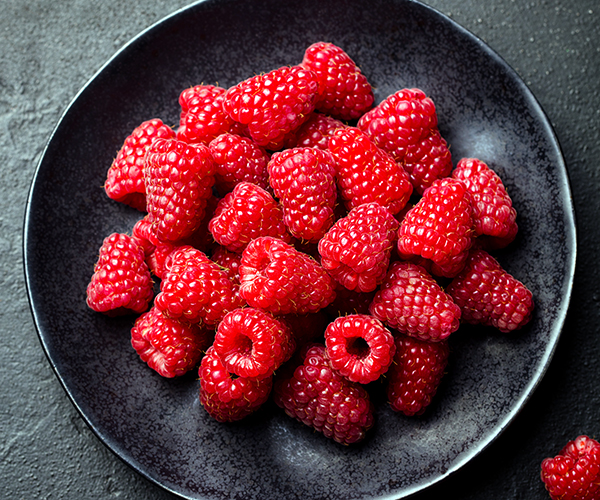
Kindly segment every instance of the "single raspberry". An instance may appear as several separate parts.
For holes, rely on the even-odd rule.
[[[292,238],[285,225],[283,215],[283,210],[277,202],[268,192],[256,185],[248,182],[240,182],[233,191],[220,200],[213,217],[209,223],[209,229],[216,242],[231,251],[241,253],[251,240],[263,236],[272,236],[291,243]]]
[[[335,162],[333,158],[327,151],[311,148],[294,148],[274,153],[268,165],[269,181],[274,193],[278,197],[284,212],[284,221],[293,237],[313,243],[317,243],[334,222],[334,209],[337,198],[337,191],[335,179]]]
[[[432,100],[420,89],[413,88],[411,89],[402,89],[388,97],[374,108],[363,115],[358,122],[357,127],[369,136],[376,145],[386,151],[397,161],[403,161],[406,154],[407,148],[421,143],[431,132],[437,128],[438,121],[435,106]]]
[[[330,136],[338,129],[347,127],[344,123],[330,116],[316,112],[315,111],[298,130],[287,136],[284,146],[288,149],[296,147],[311,147],[323,150],[327,150]]]
[[[457,275],[463,268],[473,241],[473,222],[470,196],[463,182],[450,178],[436,180],[424,193],[423,196],[404,218],[399,228],[398,249],[401,257],[408,260],[416,256],[432,261],[431,272],[437,276],[452,277]]]
[[[322,265],[334,279],[348,289],[363,292],[371,292],[383,281],[390,261],[390,256],[396,240],[399,223],[387,209],[377,203],[366,203],[351,210],[346,217],[338,220],[320,241],[318,247]]]
[[[104,188],[107,195],[113,200],[127,204],[141,211],[146,211],[146,194],[144,176],[144,158],[147,151],[154,140],[158,138],[175,138],[175,132],[158,118],[142,122],[126,139],[117,154],[108,171]]]
[[[278,68],[268,73],[255,76],[241,82],[227,91],[223,105],[224,109],[233,120],[248,126],[249,135],[258,145],[270,150],[279,150],[283,145],[286,135],[298,129],[306,120],[314,109],[318,91],[318,84],[314,73],[299,66]]]
[[[410,416],[423,414],[431,402],[437,391],[447,366],[449,355],[448,341],[429,342],[408,336],[397,336],[396,341],[396,352],[394,360],[387,373],[388,384],[387,391],[388,399],[393,410]]]
[[[241,377],[254,378],[262,378],[270,376],[286,361],[291,357],[295,349],[295,344],[292,332],[285,323],[281,322],[268,313],[255,308],[242,308],[229,312],[218,325],[213,346],[228,372]]]
[[[453,279],[445,290],[462,310],[462,320],[470,324],[481,324],[495,327],[502,332],[508,332],[521,328],[530,321],[534,306],[533,296],[526,286],[506,271],[495,258],[483,249],[474,249],[470,254],[463,271]]]
[[[414,189],[418,193],[422,195],[427,188],[436,180],[450,175],[453,168],[451,154],[446,142],[442,137],[439,131],[435,129],[426,137],[418,143],[408,146],[406,150],[406,154],[403,160],[403,165],[405,170],[409,176]]]
[[[156,139],[147,152],[145,166],[145,177],[147,196],[147,208],[152,220],[157,237],[162,240],[174,241],[183,239],[193,234],[200,226],[204,218],[208,199],[213,196],[212,189],[214,182],[214,163],[207,147],[200,145],[190,145],[174,139]]]
[[[131,342],[133,347],[143,361],[151,368],[164,377],[171,378],[181,376],[196,367],[202,356],[204,349],[210,346],[212,340],[208,330],[197,325],[171,319],[166,316],[156,307],[152,307],[149,311],[141,315],[136,321],[131,330]]]
[[[321,266],[312,258],[298,251],[288,244],[278,239],[270,237],[261,237],[252,241],[243,252],[240,268],[240,293],[250,306],[263,309],[277,315],[283,315],[292,313],[301,314],[316,312],[331,303],[335,297],[333,280]]]
[[[336,298],[326,309],[327,313],[334,318],[350,314],[369,314],[369,307],[375,295],[376,290],[369,292],[361,292],[354,290],[350,290],[340,284],[337,284],[336,289]]]
[[[95,311],[103,313],[109,316],[116,316],[134,313],[141,313],[147,310],[153,297],[153,284],[150,273],[144,257],[144,251],[134,238],[126,234],[113,233],[104,239],[99,251],[99,256],[94,268],[94,272],[87,287],[87,305]]]
[[[552,500],[597,500],[600,496],[600,442],[585,435],[580,435],[574,441],[569,441],[556,457],[543,459],[541,466],[541,478]]]
[[[160,287],[160,291],[155,300],[155,305],[169,317],[193,323],[202,322],[208,325],[215,325],[230,311],[245,305],[238,293],[238,286],[233,283],[219,266],[206,257],[204,253],[190,246],[182,246],[171,253],[166,264],[166,272]]]
[[[273,392],[275,403],[285,411],[287,415],[313,428],[339,443],[347,445],[361,441],[366,437],[366,433],[374,425],[374,407],[366,390],[359,384],[351,382],[332,369],[324,345],[314,344],[304,348],[303,364],[296,368],[291,378],[281,378],[276,381]]]
[[[444,292],[440,286],[424,268],[411,262],[394,262],[390,267],[385,279],[370,306],[369,311],[373,316],[401,333],[427,341],[437,341],[445,339],[452,333],[457,330],[460,324],[461,311],[450,296]]]
[[[328,355],[332,368],[351,381],[366,384],[376,380],[387,371],[393,359],[396,349],[393,335],[379,320],[369,315],[354,314],[337,318],[328,326],[325,332],[325,341]]]
[[[337,161],[337,180],[341,195],[348,209],[354,208],[364,203],[376,202],[385,207],[393,214],[398,213],[407,203],[413,190],[408,175],[400,165],[384,151],[378,147],[362,132],[358,128],[348,127],[344,129],[338,129],[329,139],[329,150]]]
[[[215,187],[222,196],[233,190],[239,182],[244,181],[253,183],[265,189],[269,186],[267,166],[270,158],[268,153],[249,139],[239,135],[226,133],[219,136],[210,142],[209,148],[215,163]]]
[[[238,421],[257,411],[267,400],[271,392],[274,377],[268,377],[260,379],[235,376],[228,372],[220,358],[211,345],[202,359],[199,371],[200,386],[199,395],[200,402],[211,417],[220,422],[229,422]]]
[[[374,100],[373,90],[366,77],[357,65],[343,49],[331,43],[317,42],[306,49],[301,66],[313,71],[317,75],[319,87],[319,97],[316,104],[316,109],[335,118],[347,121],[359,118],[372,107]]]
[[[473,211],[474,227],[475,233],[488,249],[504,247],[514,240],[518,231],[516,220],[517,213],[507,192],[498,174],[483,162],[475,158],[462,158],[452,173],[452,177],[463,181],[471,195]]]
[[[240,124],[231,119],[223,109],[223,105],[226,89],[212,85],[196,85],[181,92],[179,99],[181,110],[179,127],[177,131],[177,139],[187,143],[208,145],[212,140],[224,133],[242,134],[243,128]]]
[[[220,266],[226,273],[230,280],[234,283],[239,285],[240,281],[239,274],[239,268],[241,261],[241,254],[239,253],[232,252],[221,246],[217,246],[213,251],[211,255],[211,260]]]

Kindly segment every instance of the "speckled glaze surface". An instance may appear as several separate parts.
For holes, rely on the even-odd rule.
[[[548,121],[532,95],[512,70],[479,40],[431,8],[406,0],[308,0],[300,2],[224,0],[199,2],[147,30],[120,51],[80,92],[59,123],[38,168],[30,194],[25,223],[25,270],[31,306],[44,350],[71,399],[98,437],[127,463],[150,480],[185,498],[215,500],[324,499],[398,499],[422,489],[457,470],[498,436],[525,403],[545,370],[557,342],[569,301],[575,262],[575,226],[569,185],[560,150]],[[178,120],[178,94],[186,87],[200,83],[217,83],[225,88],[255,74],[301,61],[305,47],[318,40],[332,41],[346,50],[361,67],[374,87],[378,102],[402,87],[420,87],[436,102],[441,132],[450,144],[454,162],[467,155],[483,159],[502,176],[519,214],[520,235],[508,249],[496,254],[505,267],[533,291],[537,307],[531,324],[518,334],[504,335],[490,329],[463,327],[451,337],[450,367],[434,402],[423,417],[409,418],[391,412],[380,393],[373,394],[378,404],[376,426],[362,445],[343,448],[284,415],[271,403],[241,423],[227,425],[214,422],[199,405],[195,373],[176,380],[162,379],[141,362],[131,347],[129,333],[134,317],[113,319],[94,313],[85,305],[85,290],[103,238],[114,231],[130,232],[141,213],[109,200],[102,189],[107,169],[125,137],[142,121],[157,117],[174,126]]]

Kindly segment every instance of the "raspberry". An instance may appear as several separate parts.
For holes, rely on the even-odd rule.
[[[442,379],[448,362],[449,350],[447,341],[433,342],[427,342],[410,336],[399,336],[396,340],[396,352],[394,360],[387,373],[388,384],[387,391],[388,399],[393,410],[410,416],[423,414],[435,395]]]
[[[371,303],[369,310],[372,315],[391,327],[404,334],[428,341],[437,341],[445,339],[459,327],[461,314],[461,310],[424,268],[411,262],[395,262],[390,267],[384,282]]]
[[[585,435],[580,435],[574,441],[569,441],[556,457],[543,459],[541,466],[541,478],[552,500],[597,500],[600,496],[600,442]]]
[[[318,247],[322,265],[334,279],[348,289],[363,292],[372,292],[384,278],[389,264],[399,226],[398,222],[388,210],[376,203],[366,203],[351,210],[346,217],[339,219],[320,241]]]
[[[202,328],[198,325],[181,322],[168,318],[157,307],[152,307],[149,311],[141,315],[136,321],[131,331],[131,344],[142,360],[151,368],[164,377],[171,378],[181,376],[195,367],[201,359],[203,350],[209,346],[211,340],[208,330]]]
[[[214,183],[214,165],[208,148],[200,145],[190,145],[174,139],[156,139],[146,154],[145,177],[147,196],[147,208],[152,220],[156,236],[161,240],[176,241],[192,235],[200,226],[204,217],[208,199],[212,196],[212,187]]]
[[[283,211],[279,205],[268,192],[256,185],[248,182],[240,182],[233,191],[220,200],[213,217],[209,223],[209,229],[216,242],[230,251],[240,253],[253,239],[263,236],[270,236],[282,239],[287,242],[291,242],[291,237],[285,225],[283,217]]]
[[[311,147],[323,150],[327,150],[330,136],[338,129],[347,127],[344,123],[330,116],[315,112],[307,120],[297,131],[286,138],[285,147],[289,149],[295,147]]]
[[[312,148],[293,148],[278,153],[274,153],[268,165],[269,181],[274,193],[279,199],[284,211],[284,221],[293,237],[313,243],[317,243],[334,222],[334,209],[337,198],[337,190],[335,180],[335,163],[333,158],[328,152]]]
[[[231,373],[241,377],[254,378],[262,378],[270,376],[286,361],[292,356],[295,346],[292,333],[288,326],[278,320],[268,313],[255,308],[243,308],[229,312],[218,325],[213,347],[221,359],[226,369]]]
[[[223,102],[226,90],[220,87],[211,85],[198,85],[181,91],[179,102],[181,107],[180,122],[177,132],[177,139],[190,144],[194,143],[207,145],[214,139],[224,133],[231,133],[242,134],[243,127],[228,116],[223,109]]]
[[[338,163],[337,174],[341,195],[348,209],[354,208],[364,203],[376,202],[385,207],[393,214],[399,213],[408,201],[413,189],[407,174],[401,166],[383,150],[379,148],[362,132],[356,128],[348,127],[336,131],[329,141],[329,149]]]
[[[238,421],[250,415],[260,408],[267,400],[272,389],[273,377],[268,377],[261,379],[238,377],[229,373],[211,345],[202,359],[199,371],[200,384],[199,399],[206,411],[216,420],[220,422],[229,422]]]
[[[530,321],[534,305],[532,294],[525,285],[504,270],[497,260],[483,249],[474,249],[470,254],[464,269],[447,287],[446,291],[461,309],[462,313],[462,320],[470,324],[481,324],[494,327],[505,333],[521,328]]]
[[[103,313],[109,316],[118,316],[133,313],[141,313],[147,310],[153,297],[153,284],[149,270],[144,258],[144,251],[132,236],[125,234],[113,233],[104,239],[99,252],[99,257],[94,267],[94,272],[87,287],[87,305],[95,311]]]
[[[209,148],[216,166],[215,175],[216,182],[215,186],[221,195],[228,193],[241,181],[247,181],[255,184],[266,190],[268,186],[268,176],[267,167],[270,157],[266,151],[255,144],[250,139],[234,134],[225,133],[210,141]]]
[[[306,49],[301,66],[313,71],[317,75],[319,87],[319,97],[316,104],[316,109],[338,119],[347,121],[357,119],[373,106],[374,99],[373,90],[367,79],[356,64],[344,50],[332,43],[316,42]]]
[[[407,148],[421,143],[431,132],[437,128],[437,116],[435,106],[432,100],[420,89],[414,88],[410,89],[402,89],[387,98],[374,108],[363,115],[356,126],[369,136],[376,145],[386,151],[397,161],[403,161],[406,154]]]
[[[229,312],[243,305],[243,301],[238,293],[238,287],[227,276],[226,272],[206,257],[204,253],[190,246],[183,246],[178,248],[169,255],[166,272],[161,284],[160,291],[155,300],[155,305],[169,317],[189,322],[203,322],[208,325],[215,325]]]
[[[315,344],[306,347],[302,365],[297,368],[291,378],[278,379],[273,390],[275,403],[285,411],[287,415],[313,428],[339,443],[347,445],[364,440],[367,432],[374,424],[374,408],[367,392],[363,387],[344,378],[331,368],[324,345]]]
[[[250,136],[258,145],[270,150],[279,150],[283,145],[286,135],[298,129],[314,109],[318,88],[316,76],[312,71],[306,70],[299,66],[278,68],[266,74],[257,75],[241,82],[227,91],[223,105],[224,109],[232,119],[242,124],[247,125]]]
[[[351,381],[366,384],[376,380],[387,371],[393,359],[396,349],[393,334],[378,320],[368,315],[356,314],[340,317],[330,323],[325,332],[325,341],[328,355],[332,368]]]
[[[146,194],[144,176],[144,158],[147,151],[154,140],[158,138],[174,138],[176,133],[159,119],[153,119],[144,122],[134,129],[126,139],[109,169],[104,187],[106,194],[113,200],[127,204],[141,211],[146,211]]]
[[[505,188],[499,176],[483,162],[475,158],[463,158],[458,163],[455,169],[452,173],[452,177],[463,181],[471,195],[472,203],[475,234],[486,244],[486,248],[501,248],[513,241],[518,231],[518,227],[516,223],[516,211],[512,205],[512,201]]]
[[[239,276],[239,266],[241,262],[241,254],[230,251],[218,245],[213,251],[211,255],[211,260],[220,266],[226,273],[230,280],[234,283],[239,285],[240,281]]]
[[[404,218],[399,228],[398,249],[402,258],[410,259],[416,256],[432,261],[431,272],[437,276],[454,277],[462,270],[472,244],[473,226],[471,211],[471,200],[465,184],[460,181],[450,178],[436,180],[424,193],[423,196]]]
[[[240,268],[240,293],[250,306],[263,309],[277,315],[283,315],[292,313],[301,314],[316,312],[331,303],[336,298],[333,281],[324,269],[312,258],[300,252],[281,240],[270,237],[261,237],[252,241],[243,252]]]

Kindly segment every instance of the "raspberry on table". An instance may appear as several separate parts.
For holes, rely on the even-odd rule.
[[[291,235],[300,240],[314,243],[318,242],[334,222],[334,209],[337,198],[337,189],[335,179],[335,162],[333,158],[328,152],[313,148],[294,148],[274,153],[268,164],[269,182],[275,195],[279,198],[284,214],[284,221]]]
[[[318,85],[316,75],[311,71],[298,66],[286,66],[252,77],[237,84],[226,92],[223,104],[223,108],[232,119],[248,127],[248,133],[256,144],[269,150],[277,151],[282,148],[287,135],[296,130],[306,121],[315,107],[315,103],[318,95]]]
[[[376,202],[385,207],[393,214],[398,213],[407,203],[413,190],[408,174],[404,170],[390,155],[375,145],[368,136],[355,127],[347,127],[343,129],[339,129],[329,138],[329,150],[337,162],[337,180],[341,195],[348,209],[354,208],[364,203]]]
[[[99,251],[99,256],[94,268],[94,272],[86,290],[86,301],[88,306],[95,311],[103,313],[109,316],[117,316],[144,312],[148,309],[154,295],[152,278],[145,260],[144,250],[133,237],[123,233],[113,233],[104,239]]]
[[[335,131],[346,126],[343,122],[323,113],[313,112],[304,124],[296,131],[287,136],[284,144],[285,148],[290,149],[296,147],[310,147],[324,150],[328,150],[329,139]]]
[[[401,335],[396,338],[396,354],[387,374],[388,385],[387,390],[388,399],[393,410],[411,416],[423,414],[431,402],[437,391],[446,369],[450,352],[447,340],[436,342],[429,342],[413,337]]]
[[[286,414],[341,444],[348,445],[362,441],[374,423],[374,407],[365,388],[344,378],[331,368],[325,346],[321,344],[312,344],[305,347],[302,354],[303,363],[297,367],[291,377],[277,379],[273,389],[274,402],[284,410]]]
[[[422,266],[409,262],[394,262],[390,267],[384,281],[375,296],[369,308],[370,313],[390,327],[404,334],[428,341],[439,341],[445,339],[452,333],[457,330],[460,324],[461,311],[459,307],[448,294],[444,292],[439,284]]]
[[[552,500],[597,500],[600,496],[600,442],[585,435],[581,435],[567,443],[557,456],[544,459],[541,464],[541,478]]]
[[[104,188],[109,198],[128,205],[141,211],[146,211],[146,193],[144,177],[144,158],[153,141],[158,138],[175,138],[175,132],[159,119],[150,119],[138,125],[125,140],[108,170]]]
[[[230,251],[241,253],[252,240],[264,236],[270,236],[281,239],[286,242],[291,242],[292,238],[285,224],[283,210],[277,201],[267,191],[252,183],[243,181],[238,184],[231,193],[226,194],[219,202],[208,227],[216,242]]]
[[[521,282],[515,278],[502,267],[498,261],[485,250],[477,248],[470,252],[466,265],[463,271],[453,279],[445,290],[461,309],[463,321],[470,324],[481,324],[494,327],[505,333],[522,328],[530,321],[534,308],[533,293]]]
[[[302,66],[314,72],[317,76],[319,87],[319,95],[316,105],[316,109],[337,119],[347,121],[357,119],[373,106],[374,100],[373,89],[362,71],[344,50],[334,44],[325,42],[317,42],[307,48],[303,57]]]
[[[370,292],[376,289],[377,285],[383,281],[390,261],[390,257],[396,241],[399,224],[390,211],[376,202],[363,204],[352,209],[347,216],[337,221],[319,242],[318,247],[322,265],[336,281],[348,289],[360,292]]]
[[[202,356],[204,349],[210,346],[212,339],[212,334],[206,329],[197,324],[192,324],[171,319],[166,316],[156,307],[152,307],[149,311],[141,315],[135,322],[131,330],[131,344],[143,362],[163,377],[170,378],[181,376],[196,367]]]
[[[325,342],[328,356],[332,368],[350,381],[365,384],[375,381],[386,372],[392,363],[396,348],[393,335],[379,320],[369,315],[355,314],[337,318],[329,324],[325,332]]]
[[[200,402],[211,417],[220,422],[231,422],[238,421],[250,415],[256,411],[268,400],[273,384],[273,376],[260,379],[235,376],[228,372],[222,361],[211,345],[202,359],[199,371],[200,386],[199,393]]]
[[[333,280],[326,271],[317,261],[281,240],[271,237],[261,237],[252,241],[243,252],[240,268],[240,294],[251,307],[263,309],[277,315],[315,313],[328,305],[335,299],[335,286]]]

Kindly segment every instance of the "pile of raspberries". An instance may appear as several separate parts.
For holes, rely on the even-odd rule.
[[[179,96],[180,122],[176,129],[155,118],[141,123],[125,140],[108,171],[104,188],[109,197],[145,213],[128,234],[114,233],[105,238],[87,290],[87,304],[94,310],[108,315],[137,314],[130,341],[144,363],[164,377],[176,377],[198,369],[200,401],[207,412],[219,422],[238,421],[258,410],[271,397],[285,413],[344,445],[362,441],[374,423],[375,407],[368,393],[372,383],[385,384],[390,408],[407,416],[422,414],[430,403],[446,370],[449,355],[448,338],[463,323],[486,325],[506,333],[520,328],[530,320],[533,308],[532,292],[506,271],[490,253],[511,244],[517,234],[516,211],[498,174],[479,158],[462,158],[454,167],[448,145],[440,133],[434,102],[421,89],[403,88],[375,106],[372,85],[347,53],[332,43],[317,42],[306,49],[301,63],[254,76],[228,89],[202,84],[183,90]],[[160,292],[154,296],[154,281],[160,281]]]

